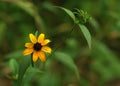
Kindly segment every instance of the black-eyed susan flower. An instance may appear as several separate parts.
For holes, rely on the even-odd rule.
[[[32,58],[33,62],[35,62],[39,59],[38,58],[43,62],[46,60],[45,51],[47,53],[51,53],[51,48],[46,45],[51,41],[49,39],[45,39],[45,34],[41,33],[38,37],[38,40],[35,36],[35,34],[34,36],[31,32],[29,35],[29,37],[32,43],[25,43],[25,47],[28,48],[24,50],[23,55],[25,55],[32,54]]]

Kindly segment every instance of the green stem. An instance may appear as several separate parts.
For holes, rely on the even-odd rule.
[[[33,54],[32,52],[31,57],[31,63],[32,67],[34,67],[34,63],[32,58]]]
[[[74,30],[75,22],[74,24],[69,32],[66,37],[66,39],[65,37],[63,41],[67,40],[73,31]],[[57,46],[59,47],[57,47],[52,51],[54,52],[62,46],[64,42],[62,42]]]

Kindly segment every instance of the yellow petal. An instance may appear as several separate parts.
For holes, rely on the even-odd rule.
[[[42,45],[46,45],[51,42],[49,39],[45,39],[41,44]]]
[[[25,43],[25,47],[29,48],[33,48],[33,44],[31,43]]]
[[[42,33],[41,33],[38,38],[38,42],[41,43],[44,41],[44,36],[46,36]]]
[[[27,48],[29,49],[25,49],[23,53],[24,56],[32,53],[33,51],[33,49],[31,48]]]
[[[51,51],[52,51],[50,47],[47,46],[43,46],[42,49],[42,51],[49,53],[51,53]]]
[[[38,52],[35,51],[33,54],[33,59],[32,57],[34,63],[35,62],[36,62],[38,58]]]
[[[35,44],[37,41],[36,37],[32,34],[29,34],[29,35],[31,42]]]
[[[45,62],[46,58],[44,52],[40,51],[39,50],[39,54],[37,55],[39,55],[39,59],[43,62]]]

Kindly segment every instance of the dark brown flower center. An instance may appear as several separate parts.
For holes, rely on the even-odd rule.
[[[40,43],[36,42],[38,43],[34,44],[33,48],[35,48],[33,49],[37,51],[41,50],[42,47]]]

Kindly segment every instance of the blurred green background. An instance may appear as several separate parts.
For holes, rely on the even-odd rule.
[[[17,82],[16,81],[18,76],[23,76],[22,80],[22,86],[120,86],[120,0],[0,0],[0,86],[19,86],[13,83]],[[27,64],[27,59],[22,54],[24,47],[24,43],[29,41],[29,36],[28,38],[29,33],[35,33],[37,29],[39,33],[43,32],[47,35],[45,36],[53,41],[50,44],[53,50],[56,49],[56,51],[52,53],[52,56],[48,56],[45,64],[44,64],[39,61],[40,67],[31,68],[31,66],[27,68]],[[70,32],[73,26],[73,22],[67,14],[63,10],[53,8],[52,6],[60,6],[69,9],[74,12],[75,8],[85,10],[92,18],[85,25],[91,33],[92,39],[92,47],[90,50],[85,39],[81,31],[76,24],[74,27],[74,29],[71,34]],[[24,68],[21,67],[26,65]]]

